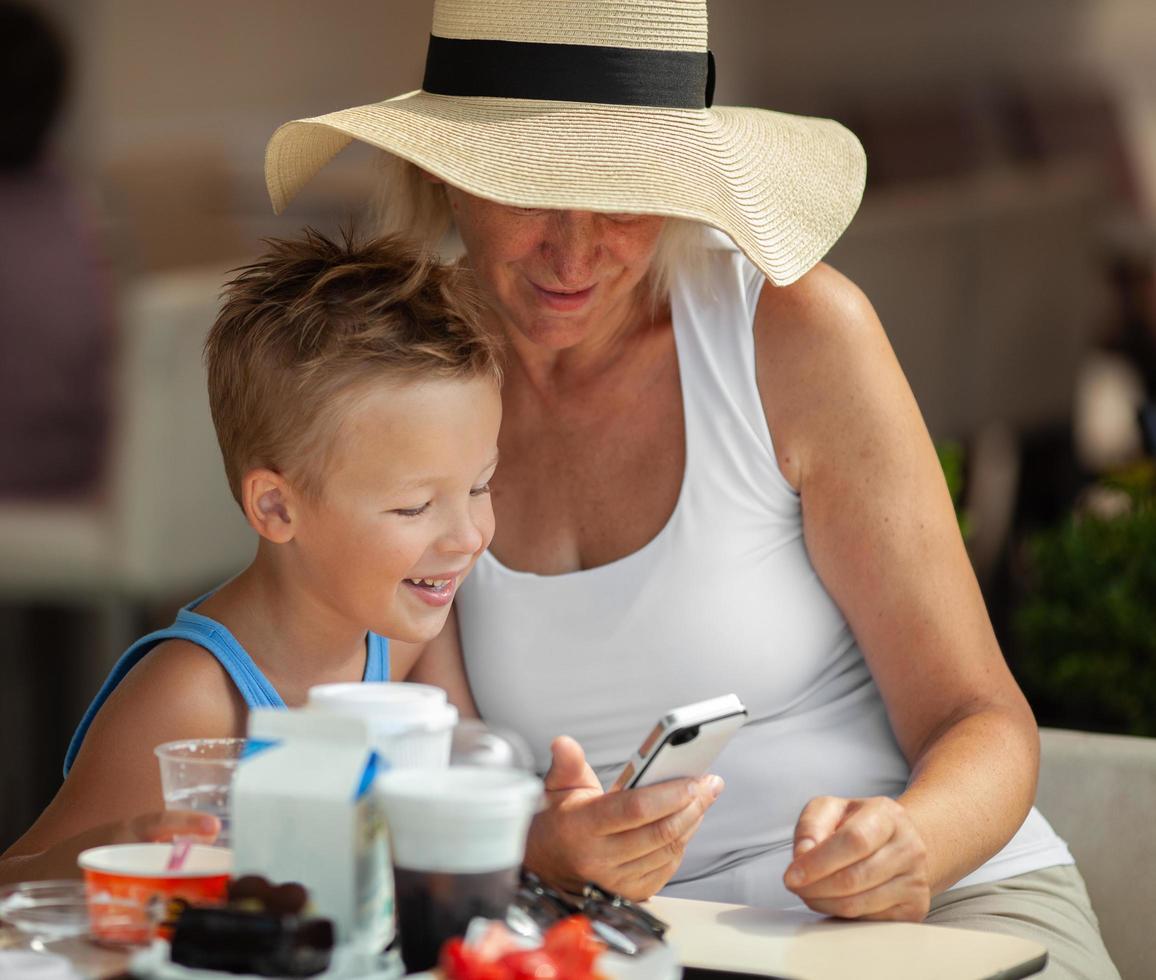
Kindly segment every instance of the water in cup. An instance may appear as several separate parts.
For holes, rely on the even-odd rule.
[[[221,825],[218,843],[225,844],[230,838],[231,831],[229,810],[230,788],[210,783],[198,786],[183,787],[165,796],[166,808],[192,810],[211,814],[217,817]]]

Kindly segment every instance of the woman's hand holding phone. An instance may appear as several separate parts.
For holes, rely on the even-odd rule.
[[[718,776],[676,779],[641,789],[605,792],[576,741],[563,735],[552,743],[553,763],[545,778],[546,806],[531,825],[524,864],[549,883],[564,890],[578,891],[587,880],[635,901],[649,898],[667,883],[680,864],[685,847],[724,785]]]

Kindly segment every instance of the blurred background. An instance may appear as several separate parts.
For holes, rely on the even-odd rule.
[[[856,131],[868,149],[870,179],[862,212],[829,257],[874,300],[923,409],[959,507],[960,521],[1005,651],[1043,723],[1096,730],[1156,735],[1156,414],[1156,5],[1147,0],[976,0],[966,5],[907,0],[792,4],[771,0],[711,0],[711,40],[718,64],[717,102],[836,117]],[[243,566],[254,546],[227,492],[208,416],[199,354],[225,271],[257,253],[260,238],[365,218],[378,164],[372,152],[355,145],[324,171],[279,219],[271,214],[261,175],[264,143],[280,122],[398,94],[421,84],[430,0],[28,0],[0,0],[0,77],[5,91],[0,163],[0,849],[21,833],[55,791],[68,738],[112,661],[131,640]]]

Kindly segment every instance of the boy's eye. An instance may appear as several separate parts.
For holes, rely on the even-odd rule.
[[[479,496],[491,493],[490,492],[490,486],[488,482],[478,487],[472,488],[470,491],[471,496]]]
[[[400,508],[392,510],[391,513],[406,517],[414,517],[419,516],[428,509],[429,504],[425,503],[418,507],[414,508]]]

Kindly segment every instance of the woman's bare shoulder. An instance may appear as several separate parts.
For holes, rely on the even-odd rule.
[[[793,486],[800,488],[802,460],[811,445],[830,445],[831,432],[855,424],[856,403],[865,397],[871,401],[902,402],[909,398],[905,382],[872,304],[855,283],[824,262],[787,287],[764,286],[755,319],[756,373],[762,402],[784,475]]]
[[[780,287],[767,283],[762,290],[755,320],[756,335],[774,344],[801,345],[817,353],[830,348],[838,349],[844,346],[867,341],[872,333],[880,329],[878,318],[868,298],[855,283],[830,265],[821,262],[790,286]]]

